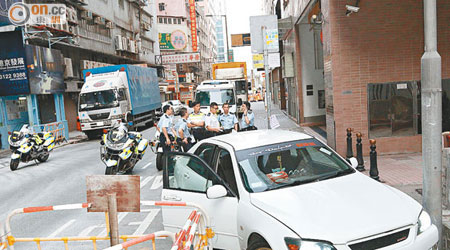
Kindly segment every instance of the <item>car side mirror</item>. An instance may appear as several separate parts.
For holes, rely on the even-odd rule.
[[[216,199],[226,197],[228,193],[225,187],[221,185],[216,185],[209,187],[207,190],[207,198],[210,199]]]
[[[350,163],[353,168],[356,168],[358,166],[358,162],[356,158],[354,157],[353,157],[349,159]]]

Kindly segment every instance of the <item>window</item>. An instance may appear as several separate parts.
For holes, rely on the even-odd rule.
[[[163,23],[163,18],[160,17],[159,19],[159,23]]]
[[[211,144],[204,144],[197,148],[197,149],[194,154],[198,156],[202,159],[208,164],[211,164],[212,162],[215,146]]]
[[[313,30],[314,40],[314,47],[315,65],[315,69],[322,69],[324,68],[323,55],[323,48],[320,33],[321,35],[321,29],[315,29]]]
[[[164,11],[165,9],[165,3],[159,3],[159,11]]]
[[[168,18],[168,24],[172,24],[172,18]]]
[[[119,2],[120,9],[121,7],[123,10],[124,6],[124,1],[126,0],[121,0],[117,1]]]
[[[181,24],[182,20],[180,19],[182,18],[178,19],[178,24]]]
[[[126,96],[125,91],[124,89],[119,89],[118,93],[119,99],[118,97],[118,101],[124,101],[126,100]]]
[[[293,141],[237,151],[236,154],[239,167],[245,188],[250,192],[260,192],[293,186],[335,178],[356,172],[349,165],[336,154],[316,139]]]
[[[369,117],[369,134],[370,138],[383,137],[415,135],[419,133],[418,124],[420,117],[419,111],[420,101],[418,101],[418,86],[417,82],[401,82],[397,83],[368,84],[368,103],[369,109],[368,113]]]
[[[216,171],[220,178],[224,180],[226,185],[228,185],[229,189],[232,190],[237,196],[238,192],[237,185],[233,167],[232,159],[230,154],[227,150],[223,149],[219,149],[217,164]]]
[[[204,164],[197,158],[192,156],[186,155],[169,155],[167,159],[167,169],[168,183],[165,183],[166,187],[170,189],[175,189],[196,192],[201,192],[205,193],[208,188],[214,185],[223,183],[211,169]]]
[[[164,24],[167,24],[167,18],[163,18]]]

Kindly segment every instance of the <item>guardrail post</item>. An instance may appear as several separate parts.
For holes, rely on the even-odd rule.
[[[118,218],[117,205],[116,195],[115,193],[113,194],[109,194],[107,195],[108,203],[109,226],[110,226],[110,242],[111,246],[117,245],[121,242],[119,242]]]
[[[353,157],[352,140],[352,130],[351,128],[347,128],[347,147],[346,160],[349,161],[349,159]]]
[[[377,167],[377,159],[376,144],[376,140],[372,139],[370,141],[370,148],[371,149],[370,156],[370,177],[374,179],[375,180],[380,181],[378,168]]]
[[[362,138],[362,134],[363,133],[360,132],[356,133],[357,141],[356,147],[357,155],[358,166],[356,168],[357,170],[361,172],[365,171],[363,156]]]

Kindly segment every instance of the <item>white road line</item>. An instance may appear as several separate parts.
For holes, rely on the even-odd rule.
[[[142,224],[142,222],[131,222],[127,224],[130,226],[136,226]]]
[[[143,167],[141,168],[144,169],[148,168],[151,164],[151,162],[150,162]]]
[[[155,177],[153,176],[150,176],[146,177],[142,182],[141,180],[140,187],[141,189],[147,184]]]
[[[58,229],[48,236],[48,238],[53,238],[67,228],[75,222],[76,220],[72,219],[74,220],[71,220],[66,223],[60,227]]]
[[[89,236],[92,231],[97,228],[104,228],[107,226],[104,224],[100,225],[98,225],[90,226],[83,230],[78,236],[81,237]]]
[[[162,176],[160,175],[156,177],[150,189],[152,190],[157,189],[161,187],[163,183],[162,182]]]
[[[124,218],[127,214],[128,216],[128,212],[122,212],[124,213],[119,213],[118,218],[118,224],[120,224],[120,223]],[[106,227],[101,233],[97,235],[97,236],[101,237],[106,235]]]
[[[138,228],[133,234],[134,235],[140,235],[144,234],[147,229],[158,213],[159,213],[160,209],[152,209],[150,212],[142,222]]]

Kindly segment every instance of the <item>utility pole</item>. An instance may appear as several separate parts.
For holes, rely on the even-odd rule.
[[[421,59],[421,78],[422,131],[422,147],[423,169],[423,204],[426,211],[430,214],[433,224],[437,226],[439,233],[439,242],[438,249],[442,249],[442,180],[441,176],[442,172],[442,140],[441,136],[442,128],[442,93],[441,70],[441,58],[437,50],[437,23],[436,0],[424,0],[424,27],[425,51]]]
[[[221,16],[224,16],[225,20],[225,27],[226,33],[225,31],[226,37],[226,48],[227,46],[226,51],[226,61],[229,62],[228,53],[229,53],[228,50],[229,52],[228,36],[228,30],[227,19],[227,15],[226,14]]]
[[[262,33],[264,46],[264,55],[265,83],[265,97],[267,105],[267,129],[271,129],[270,123],[271,113],[271,105],[270,94],[269,71],[268,52],[266,36],[266,30],[267,30],[265,26],[262,26],[261,29],[262,29]]]

